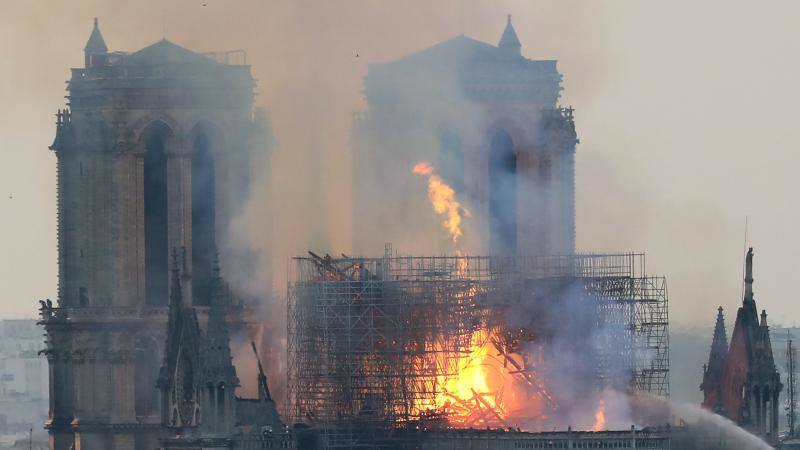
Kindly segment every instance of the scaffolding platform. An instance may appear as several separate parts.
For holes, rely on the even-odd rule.
[[[545,408],[558,409],[559,399],[549,395],[547,374],[539,370],[540,354],[561,326],[570,326],[569,316],[583,316],[577,323],[590,329],[603,329],[585,350],[598,389],[613,388],[669,396],[668,298],[665,278],[645,275],[645,255],[637,253],[525,257],[446,256],[428,257],[392,255],[389,246],[383,258],[332,257],[313,254],[292,259],[288,289],[288,361],[287,418],[319,428],[326,448],[371,447],[379,438],[414,435],[407,430],[468,427],[472,425],[455,420],[441,404],[448,378],[457,377],[465,356],[478,345],[491,345],[493,358],[499,358],[508,369]],[[501,408],[475,392],[475,398],[447,401],[450,408],[472,409],[470,419],[494,428],[507,425],[492,407]],[[568,319],[554,324],[551,312],[557,310]],[[589,330],[574,330],[577,336]]]

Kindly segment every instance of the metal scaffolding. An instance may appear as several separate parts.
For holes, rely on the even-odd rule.
[[[588,308],[591,326],[602,330],[587,361],[593,366],[599,389],[624,379],[628,389],[668,396],[668,335],[667,294],[665,278],[645,276],[643,253],[524,257],[441,256],[437,257],[393,256],[389,247],[383,258],[320,257],[314,254],[293,259],[288,287],[288,365],[287,416],[292,420],[318,426],[326,447],[375,446],[378,440],[391,438],[392,433],[441,426],[456,426],[441,409],[442,380],[457,375],[459,360],[474,346],[477,335],[491,344],[511,374],[527,385],[529,395],[537,396],[550,407],[557,408],[558,399],[551,398],[546,388],[546,379],[536,373],[537,356],[528,354],[546,343],[551,332],[538,319],[554,308]],[[454,401],[452,407],[472,410],[484,424],[504,424],[477,392],[473,399]]]

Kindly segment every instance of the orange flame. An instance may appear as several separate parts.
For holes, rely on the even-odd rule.
[[[454,399],[464,401],[475,396],[483,396],[492,408],[496,406],[496,400],[492,397],[486,398],[485,394],[491,394],[487,379],[487,374],[484,366],[488,353],[487,345],[480,345],[485,338],[485,332],[475,332],[472,337],[472,345],[467,354],[460,358],[457,376],[453,377],[439,376],[439,382],[441,390],[436,401],[441,407]]]
[[[599,402],[598,408],[595,414],[595,422],[593,426],[593,431],[602,431],[606,428],[605,405],[604,400],[601,398]]]
[[[413,168],[413,173],[428,177],[428,197],[436,213],[445,216],[444,225],[451,237],[454,244],[463,234],[461,229],[462,217],[469,217],[469,211],[461,205],[459,201],[456,199],[455,190],[444,182],[436,173],[435,168],[428,162],[423,161],[416,164]]]
[[[471,334],[467,348],[461,351],[446,351],[442,345],[435,344],[431,353],[435,355],[436,376],[432,378],[429,387],[436,394],[428,403],[424,401],[411,406],[415,412],[422,415],[431,414],[444,417],[449,425],[459,427],[481,427],[535,426],[545,420],[548,411],[556,408],[551,397],[545,390],[541,381],[531,368],[526,366],[521,355],[502,351],[499,337],[493,330],[479,329]]]
[[[469,335],[456,338],[459,343],[447,341],[430,341],[425,345],[427,355],[432,355],[433,359],[425,361],[424,365],[435,371],[429,376],[424,376],[423,390],[434,394],[411,405],[412,412],[421,416],[431,415],[445,418],[450,425],[461,427],[506,427],[512,425],[539,423],[546,418],[547,411],[557,407],[537,373],[526,363],[528,359],[510,349],[504,342],[505,333],[485,325],[474,329]],[[412,173],[428,177],[428,198],[435,212],[444,218],[443,224],[455,244],[464,235],[461,227],[463,218],[469,217],[469,211],[457,200],[455,190],[444,182],[430,163],[422,161],[413,166]],[[453,268],[453,273],[457,279],[469,279],[470,260],[461,250],[457,250]],[[479,293],[477,286],[469,285],[458,293],[455,300],[467,307]]]

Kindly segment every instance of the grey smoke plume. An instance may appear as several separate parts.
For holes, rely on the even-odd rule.
[[[571,426],[575,429],[625,429],[635,422],[631,412],[630,398],[615,393],[628,392],[632,379],[632,349],[636,343],[630,339],[628,326],[622,311],[611,313],[604,311],[602,299],[589,292],[581,280],[554,278],[534,283],[509,310],[506,317],[509,329],[523,327],[534,331],[535,339],[526,349],[531,354],[544,356],[535,366],[537,376],[542,378],[558,406],[543,423],[519,424],[527,429],[544,430],[553,428],[564,429]],[[601,409],[604,415],[601,422],[596,415]],[[657,419],[655,423],[668,420],[666,415]]]
[[[425,183],[410,172],[413,164],[423,159],[433,162],[449,184],[460,184],[446,175],[459,171],[449,159],[440,157],[443,133],[458,125],[459,130],[486,130],[488,125],[480,110],[466,98],[457,79],[448,73],[418,74],[408,80],[421,98],[403,98],[405,103],[426,102],[432,120],[426,133],[409,133],[381,143],[380,151],[367,155],[352,154],[350,113],[365,108],[358,96],[368,63],[393,60],[428,47],[465,31],[494,44],[498,39],[505,23],[503,6],[455,2],[416,2],[379,27],[379,22],[387,20],[388,5],[341,1],[336,7],[303,1],[274,7],[286,19],[263,31],[258,41],[264,45],[248,51],[265,102],[271,109],[277,145],[268,166],[253,166],[254,185],[250,201],[234,227],[233,243],[254,250],[256,267],[230,268],[235,272],[255,275],[244,283],[254,296],[263,299],[265,327],[273,332],[268,341],[279,344],[284,342],[285,317],[284,304],[287,259],[311,248],[320,253],[339,252],[373,255],[382,253],[384,241],[411,254],[452,253],[456,250],[441,229],[440,219],[432,213],[425,194]],[[385,221],[367,232],[352,236],[353,190],[369,191],[366,206],[384,217]],[[486,216],[465,223],[465,237],[458,249],[475,254],[485,253]],[[370,181],[370,172],[353,172],[353,158],[379,158],[378,164],[392,169],[392,176]],[[330,27],[330,18],[336,16],[339,27],[349,25],[350,33],[340,34]],[[273,385],[283,385],[281,370],[274,370],[270,377]],[[474,200],[465,189],[458,195],[468,209]],[[411,36],[399,30],[413,21],[416,32]],[[276,51],[284,57],[279,61],[264,56]],[[280,359],[274,357],[268,367],[281,367]],[[473,131],[480,136],[472,141],[486,140],[485,131]],[[284,48],[276,48],[270,36],[278,38]],[[468,185],[474,181],[466,177],[461,184]],[[461,15],[460,25],[454,18]]]

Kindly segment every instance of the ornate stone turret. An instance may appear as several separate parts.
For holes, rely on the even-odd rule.
[[[236,412],[235,390],[239,382],[232,359],[228,326],[225,317],[227,302],[224,283],[220,275],[218,257],[214,256],[211,304],[209,311],[209,321],[203,348],[203,363],[204,383],[208,394],[214,393],[213,397],[206,398],[207,413],[203,428],[206,432],[222,434],[231,432],[235,426]]]
[[[510,54],[517,55],[521,55],[521,45],[511,21],[511,16],[510,13],[507,17],[507,24],[503,32],[497,47],[506,51]]]
[[[173,251],[172,277],[167,336],[164,358],[157,384],[162,393],[161,398],[162,402],[161,409],[162,425],[175,429],[182,433],[187,433],[200,423],[201,406],[198,400],[197,379],[200,372],[201,353],[200,348],[202,337],[194,310],[183,305],[179,266],[177,252]]]
[[[98,20],[95,16],[94,21],[94,26],[89,38],[84,48],[85,58],[85,67],[87,68],[104,65],[108,50],[107,46],[99,29]]]
[[[198,436],[224,436],[233,433],[236,414],[234,392],[239,383],[232,361],[228,328],[225,319],[225,304],[218,300],[209,308],[208,328],[205,334],[200,329],[195,308],[182,305],[181,280],[177,254],[173,252],[173,264],[168,326],[164,360],[160,373],[158,385],[162,393],[162,424],[183,434]],[[214,262],[215,285],[221,286],[218,263]]]

